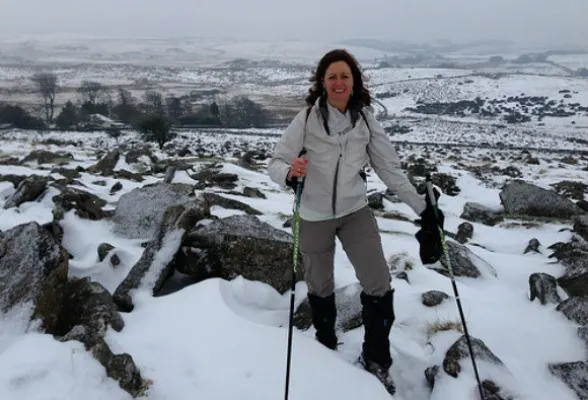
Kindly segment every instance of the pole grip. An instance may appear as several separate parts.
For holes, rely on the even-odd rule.
[[[307,154],[307,152],[306,147],[305,149],[304,146],[300,152],[299,157],[302,158]],[[296,178],[298,183],[301,184],[304,182],[304,177],[298,177]]]
[[[427,174],[426,179],[426,187],[431,204],[435,209],[437,205],[436,200],[436,198],[434,192],[432,180],[430,174]]]

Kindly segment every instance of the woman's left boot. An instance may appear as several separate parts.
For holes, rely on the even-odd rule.
[[[394,394],[396,390],[395,384],[389,372],[392,362],[390,351],[389,334],[395,318],[393,306],[393,298],[394,290],[390,290],[383,296],[372,296],[368,295],[363,292],[360,295],[362,306],[362,317],[365,330],[362,352],[359,361],[364,367],[368,371],[377,377],[382,383],[390,394]]]

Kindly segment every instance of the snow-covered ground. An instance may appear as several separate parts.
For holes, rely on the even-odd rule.
[[[159,90],[166,96],[184,96],[194,91],[216,89],[220,93],[214,99],[221,100],[236,95],[245,95],[268,106],[279,108],[280,115],[303,102],[316,61],[331,48],[346,47],[361,61],[370,89],[382,99],[378,110],[386,111],[390,124],[410,125],[411,133],[395,136],[395,140],[422,143],[440,142],[445,143],[476,144],[481,142],[510,146],[537,148],[587,149],[586,132],[588,125],[588,92],[586,78],[574,76],[573,71],[588,66],[586,54],[550,55],[547,62],[517,63],[516,58],[525,53],[537,54],[551,49],[535,49],[517,48],[513,43],[492,43],[446,51],[420,65],[380,68],[381,62],[396,56],[411,57],[410,46],[405,46],[405,54],[379,50],[354,42],[352,46],[334,42],[273,41],[251,42],[197,38],[149,39],[130,39],[56,35],[49,37],[6,38],[0,41],[0,92],[4,102],[30,106],[33,113],[39,113],[42,100],[33,87],[30,77],[37,68],[44,66],[57,73],[60,89],[56,98],[57,113],[68,100],[79,101],[80,97],[76,90],[83,80],[93,80],[113,89],[121,84],[138,98],[142,98],[146,90]],[[467,113],[463,115],[432,115],[411,111],[421,103],[473,101],[477,98],[484,99],[484,109],[492,108],[497,114],[492,116]],[[531,121],[506,124],[504,118],[516,111]],[[523,95],[547,99],[522,105],[518,97]],[[504,63],[487,64],[491,56],[504,56]],[[111,90],[110,97],[116,101],[117,93]],[[544,103],[552,104],[548,109],[542,108]]]
[[[120,332],[109,330],[106,341],[115,353],[130,353],[143,376],[153,381],[146,400],[237,399],[282,399],[284,390],[288,316],[290,293],[280,294],[267,285],[239,277],[231,281],[209,279],[160,298],[140,290],[133,294],[135,309],[130,313],[122,313],[126,327]],[[491,227],[474,222],[475,234],[467,248],[491,265],[496,272],[476,279],[459,278],[457,283],[470,333],[483,341],[503,361],[512,375],[499,381],[521,395],[518,400],[576,400],[574,392],[548,372],[547,363],[584,360],[585,345],[576,334],[576,327],[552,306],[529,301],[529,275],[538,271],[558,276],[564,269],[548,257],[547,245],[572,237],[565,223],[549,223],[526,226],[507,223]],[[436,323],[460,321],[453,298],[432,309],[421,305],[420,294],[428,290],[439,290],[453,296],[450,280],[420,264],[417,242],[413,236],[418,228],[410,222],[377,217],[387,259],[399,255],[411,265],[410,282],[394,279],[396,320],[390,336],[394,364],[392,370],[398,386],[397,400],[467,400],[475,397],[462,397],[474,384],[469,360],[464,360],[459,380],[444,376],[438,380],[431,395],[424,379],[424,369],[441,362],[447,349],[461,335],[455,331],[427,332]],[[31,311],[23,306],[0,316],[0,398],[13,400],[82,399],[130,400],[130,396],[105,374],[104,368],[77,341],[59,342],[27,322]],[[350,363],[359,353],[363,332],[362,326],[343,334],[341,351],[332,353],[313,340],[313,331],[294,331],[290,399],[390,399],[376,379]],[[73,257],[69,262],[69,276],[90,276],[112,292],[144,251],[139,242],[119,237],[108,220],[89,221],[69,212],[61,223],[64,232],[63,245]],[[443,171],[457,177],[458,196],[441,196],[439,205],[446,215],[446,229],[455,233],[465,201],[475,201],[494,208],[500,207],[497,185],[507,177],[494,177],[495,185],[483,183],[447,156],[413,147],[402,149],[404,159],[411,154],[428,157]],[[33,149],[70,151],[75,159],[62,168],[88,167],[96,162],[95,149],[110,149],[116,144],[106,136],[96,135],[93,143],[84,133],[59,133],[59,139],[79,145],[45,145],[36,134],[18,133],[2,138],[1,155],[21,158]],[[260,219],[283,231],[283,215],[291,214],[293,197],[271,182],[263,169],[256,172],[241,167],[227,159],[221,171],[239,175],[237,191],[246,186],[260,189],[268,199],[227,195],[264,212]],[[523,174],[522,178],[548,188],[550,183],[565,179],[588,182],[587,159],[578,157],[579,163],[561,168],[556,155],[537,153],[539,165],[516,164]],[[114,205],[121,195],[141,186],[163,179],[159,176],[150,177],[141,183],[83,172],[77,185]],[[34,220],[43,224],[52,221],[51,190],[38,201],[26,202],[16,208],[0,209],[0,231]],[[357,281],[352,267],[337,241],[336,266],[336,287],[341,287]],[[123,263],[116,270],[94,258],[98,244],[105,242],[114,244]],[[34,164],[26,166],[0,165],[0,175],[48,175],[50,171]],[[467,166],[485,163],[484,158],[501,156],[495,151],[478,150],[452,154]],[[407,205],[384,201],[385,209],[415,219]],[[10,182],[0,182],[0,208],[15,189]],[[531,237],[540,240],[542,254],[522,254]],[[243,212],[215,206],[212,213],[222,218]],[[496,160],[498,167],[513,165],[512,157],[521,152],[504,152],[504,161]],[[497,372],[482,362],[479,366],[482,378],[496,376]],[[383,190],[383,184],[372,174],[368,190]],[[304,283],[297,284],[296,302],[300,304],[306,292]],[[186,173],[177,173],[174,182],[196,183]],[[108,189],[119,179],[124,189],[113,195]],[[267,138],[248,137],[251,146]],[[227,136],[216,137],[219,147],[227,141]],[[106,187],[93,183],[98,179],[107,181]]]

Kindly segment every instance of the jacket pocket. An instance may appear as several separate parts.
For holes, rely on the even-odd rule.
[[[368,131],[362,127],[361,128],[350,131],[347,141],[344,154],[343,161],[346,165],[360,169],[367,163],[368,159],[367,152],[367,148],[370,139]]]

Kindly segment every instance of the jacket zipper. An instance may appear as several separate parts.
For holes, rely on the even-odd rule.
[[[335,172],[333,187],[332,196],[332,208],[333,218],[336,214],[336,202],[337,192],[338,174],[339,166],[342,155],[340,152],[337,162]]]

